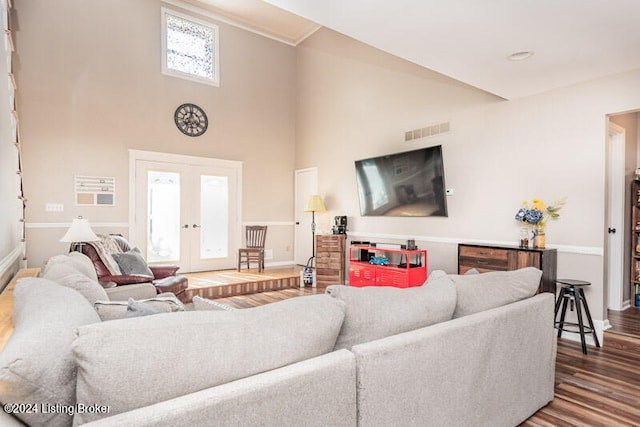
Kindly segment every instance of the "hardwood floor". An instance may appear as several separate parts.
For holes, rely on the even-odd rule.
[[[555,399],[527,420],[521,426],[638,426],[640,422],[640,376],[638,372],[640,365],[640,353],[612,348],[606,345],[600,349],[589,347],[587,356],[582,354],[580,343],[559,339],[556,366]]]
[[[264,292],[252,294],[215,299],[218,301],[227,304],[236,308],[249,308],[267,304],[283,300],[294,297],[317,294],[321,294],[325,292],[325,288],[320,287],[316,288],[307,287],[303,288],[292,288],[275,291]]]
[[[563,339],[558,340],[556,367],[555,396],[553,401],[538,411],[521,425],[527,427],[577,427],[596,426],[611,427],[640,425],[640,309],[632,308],[622,312],[609,312],[609,318],[613,328],[605,333],[604,346],[599,349],[589,346],[587,355],[582,354],[580,343]],[[217,299],[238,308],[249,308],[289,298],[320,293],[325,293],[323,288],[314,289],[307,287]]]

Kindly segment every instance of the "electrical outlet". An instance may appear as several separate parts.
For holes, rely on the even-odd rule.
[[[265,259],[272,259],[273,257],[273,249],[265,249],[264,256],[265,254]]]
[[[64,210],[64,204],[60,203],[46,203],[45,207],[45,211],[48,212],[63,212]]]

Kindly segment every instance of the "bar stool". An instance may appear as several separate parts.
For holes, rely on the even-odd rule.
[[[587,301],[584,295],[583,287],[590,286],[590,282],[580,280],[568,279],[557,279],[556,281],[561,287],[555,306],[555,314],[554,321],[557,315],[562,302],[562,310],[560,320],[553,323],[558,330],[557,338],[560,338],[563,331],[573,333],[580,333],[583,354],[587,354],[587,349],[585,341],[585,333],[591,333],[593,337],[596,347],[600,347],[588,306]],[[575,301],[578,323],[569,322],[565,322],[565,318],[568,300],[570,303],[571,311],[573,311],[574,300]],[[583,307],[589,324],[585,326],[583,322],[582,311]],[[578,327],[577,330],[566,329],[566,326]]]

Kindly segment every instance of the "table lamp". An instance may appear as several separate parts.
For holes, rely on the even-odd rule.
[[[85,219],[80,216],[78,218],[74,218],[70,227],[60,241],[63,242],[71,243],[70,251],[77,251],[82,252],[81,248],[84,242],[97,241],[101,239],[91,230],[88,219]]]

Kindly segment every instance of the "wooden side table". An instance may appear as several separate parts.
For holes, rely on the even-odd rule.
[[[315,261],[316,269],[316,277],[318,286],[325,286],[345,283],[345,247],[346,235],[316,235],[316,257]]]
[[[13,301],[13,290],[18,279],[26,277],[37,277],[40,272],[40,268],[28,268],[19,270],[0,295],[0,350],[1,352],[13,331],[12,315]]]

